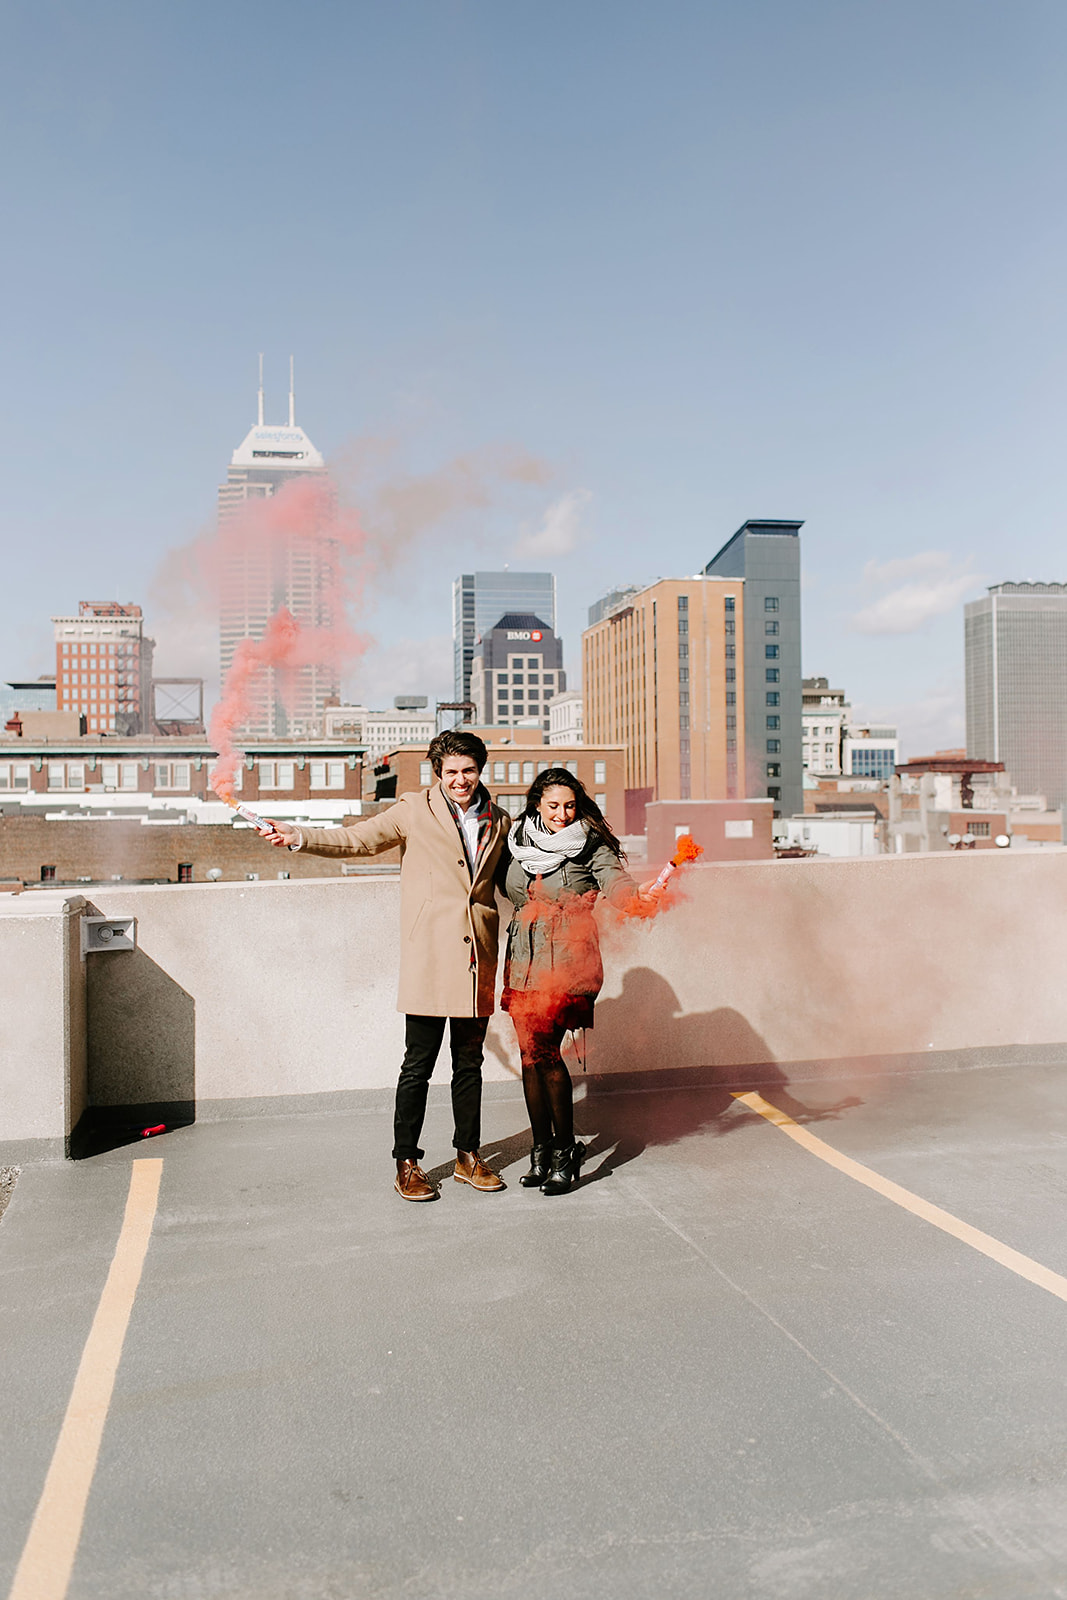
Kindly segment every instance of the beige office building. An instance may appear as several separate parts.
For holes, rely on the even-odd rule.
[[[623,744],[626,748],[626,787],[636,806],[650,800],[731,799],[745,795],[743,632],[743,580],[705,576],[661,580],[629,596],[583,633],[584,737],[589,744]]]

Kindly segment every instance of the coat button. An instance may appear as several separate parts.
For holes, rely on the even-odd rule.
[[[464,865],[464,861],[463,860],[459,860],[456,864],[462,867]]]
[[[464,937],[464,942],[470,944],[471,940],[470,935]]]

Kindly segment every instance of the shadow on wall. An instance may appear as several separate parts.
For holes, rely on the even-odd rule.
[[[733,1094],[755,1090],[797,1122],[822,1122],[863,1103],[854,1095],[826,1106],[807,1106],[790,1092],[789,1080],[774,1060],[766,1040],[736,1011],[727,1006],[684,1015],[677,995],[663,976],[647,967],[633,967],[625,974],[619,998],[597,1003],[594,1050],[589,1052],[590,1076],[586,1096],[574,1109],[577,1128],[593,1136],[588,1158],[605,1157],[598,1168],[588,1170],[586,1183],[604,1177],[655,1144],[673,1144],[696,1133],[725,1134],[763,1120],[756,1112],[739,1108]]]
[[[87,961],[87,1020],[89,1108],[72,1138],[72,1156],[82,1158],[141,1139],[143,1128],[164,1124],[168,1129],[195,1121],[195,1003],[192,997],[141,949],[91,957]]]

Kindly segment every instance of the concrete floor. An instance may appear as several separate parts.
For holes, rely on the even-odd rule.
[[[1009,1600],[1067,1595],[1067,1433],[1064,1398],[1067,1304],[836,1172],[716,1088],[602,1096],[581,1105],[580,1122],[599,1144],[580,1192],[553,1200],[517,1187],[524,1123],[520,1099],[486,1102],[486,1149],[502,1151],[509,1191],[488,1197],[447,1181],[437,1204],[409,1206],[391,1192],[390,1116],[381,1110],[199,1125],[73,1164],[24,1168],[0,1231],[0,1359],[4,1375],[0,1493],[0,1592],[6,1593],[32,1517],[121,1224],[132,1158],[164,1158],[159,1212],[124,1351],[69,1593],[72,1600],[348,1600],[364,1596],[465,1600],[669,1596],[743,1600]],[[1067,1274],[1067,1122],[1059,1066],[783,1081],[762,1091],[835,1147],[1056,1271]],[[441,1107],[429,1114],[427,1167],[448,1156],[450,1120]]]

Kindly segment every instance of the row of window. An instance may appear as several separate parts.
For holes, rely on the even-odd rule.
[[[63,643],[60,648],[62,657],[79,656],[103,657],[128,656],[136,653],[136,645],[130,642],[122,643],[107,643],[84,642],[80,643]]]
[[[139,763],[108,761],[99,762],[90,778],[107,790],[137,791],[139,782]],[[48,761],[46,782],[48,790],[85,790],[89,772],[88,763]],[[189,760],[153,763],[154,788],[188,792],[192,786],[193,765]],[[309,787],[313,790],[345,790],[347,762],[341,759],[308,762]],[[260,789],[291,790],[295,785],[296,764],[291,761],[260,761],[259,766]],[[29,763],[0,763],[0,790],[29,790],[31,786]],[[242,769],[238,769],[235,787],[241,789]]]

